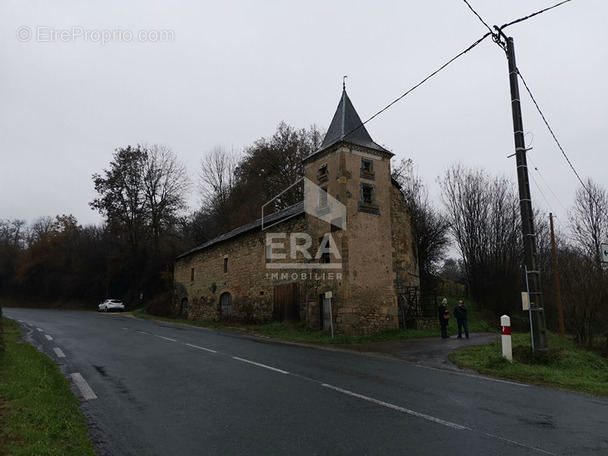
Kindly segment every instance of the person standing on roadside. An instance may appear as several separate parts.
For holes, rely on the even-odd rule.
[[[464,329],[465,334],[467,339],[469,337],[467,317],[467,309],[462,300],[459,300],[458,304],[454,310],[454,316],[456,317],[458,326],[458,338],[462,338],[462,330]]]
[[[442,339],[449,338],[447,334],[447,326],[450,318],[449,311],[447,307],[447,299],[444,298],[440,304],[438,308],[438,316],[441,329]]]

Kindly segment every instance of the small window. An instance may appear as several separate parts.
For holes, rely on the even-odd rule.
[[[360,171],[360,176],[363,178],[373,180],[375,179],[375,174],[372,160],[364,159],[362,159],[362,163]]]
[[[223,262],[224,267],[223,270],[224,268],[224,273],[227,273],[228,271],[228,259],[226,256],[224,259],[224,264]]]
[[[319,167],[318,176],[317,174],[318,183],[322,183],[327,181],[329,180],[328,167],[326,164]]]
[[[331,263],[330,258],[330,254],[329,250],[326,245],[323,252],[321,255],[320,259],[320,263],[325,264]],[[321,237],[320,236],[319,241],[320,249],[323,245],[325,240],[325,237]]]
[[[372,205],[374,201],[373,198],[373,187],[365,185],[363,186],[362,187],[362,200],[363,204],[370,205]]]
[[[361,200],[358,204],[359,211],[368,213],[379,214],[379,207],[376,201],[375,186],[371,184],[361,183]]]
[[[191,268],[191,275],[190,280],[193,281],[194,281],[194,277],[195,275],[194,270],[195,272],[194,268]]]
[[[327,188],[329,187],[325,186],[327,187],[319,188],[319,208],[323,208],[328,206],[328,197]]]

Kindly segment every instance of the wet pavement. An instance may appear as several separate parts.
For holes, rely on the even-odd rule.
[[[443,369],[463,371],[467,370],[455,365],[447,358],[452,351],[466,346],[487,344],[500,338],[500,333],[471,333],[469,339],[465,338],[459,339],[454,335],[447,339],[435,338],[425,338],[394,341],[387,341],[352,344],[335,345],[333,348],[391,357],[415,363],[423,366]]]

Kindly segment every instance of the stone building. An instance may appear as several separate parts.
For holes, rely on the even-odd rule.
[[[407,208],[398,185],[391,178],[390,160],[393,154],[372,140],[344,90],[322,146],[304,160],[305,176],[297,185],[304,185],[304,201],[234,230],[181,255],[176,259],[174,279],[175,306],[178,312],[190,319],[216,319],[232,318],[259,322],[288,319],[303,321],[311,328],[326,329],[333,327],[334,332],[350,335],[362,335],[399,327],[398,303],[406,297],[406,290],[419,286],[416,249]]]

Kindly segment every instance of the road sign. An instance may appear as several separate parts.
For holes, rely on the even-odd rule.
[[[602,262],[604,263],[608,263],[608,244],[601,244],[601,254]]]

